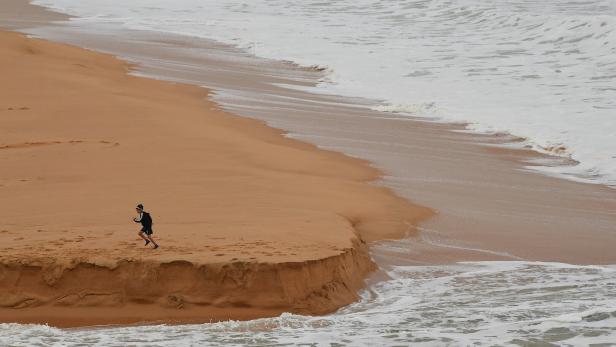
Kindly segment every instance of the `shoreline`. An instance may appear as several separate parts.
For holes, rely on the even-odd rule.
[[[413,225],[431,214],[430,210],[407,202],[387,189],[368,184],[380,175],[364,161],[283,137],[282,131],[267,127],[262,122],[231,115],[207,100],[207,89],[127,75],[131,67],[112,56],[12,33],[1,33],[5,82],[13,88],[4,92],[2,166],[11,169],[2,173],[2,234],[0,322],[45,323],[60,327],[156,321],[189,323],[269,317],[286,312],[323,315],[355,301],[367,275],[375,269],[364,242],[412,233]],[[135,240],[128,216],[133,201],[142,201],[154,211],[155,234],[162,247],[154,252]]]
[[[293,64],[262,59],[232,47],[211,41],[156,32],[127,30],[104,24],[70,22],[65,25],[29,30],[34,35],[114,54],[133,62],[138,70],[138,75],[203,86],[213,90],[212,98],[224,109],[247,118],[255,118],[275,128],[284,129],[289,137],[368,161],[385,174],[377,184],[394,190],[399,196],[438,211],[437,215],[421,225],[422,232],[403,242],[394,254],[388,250],[381,254],[381,247],[371,247],[379,265],[389,264],[393,258],[405,264],[437,264],[481,260],[529,260],[563,262],[577,264],[616,264],[609,246],[616,243],[613,227],[616,222],[616,191],[606,186],[575,182],[544,175],[530,168],[539,164],[563,165],[562,158],[546,156],[526,148],[509,148],[516,139],[508,136],[474,134],[464,130],[464,125],[439,123],[374,111],[366,108],[370,101],[310,93],[306,88],[314,86],[323,75],[321,71],[299,68]]]

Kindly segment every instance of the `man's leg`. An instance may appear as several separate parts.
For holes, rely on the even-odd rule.
[[[148,245],[150,242],[146,236],[144,236],[144,232],[142,231],[141,231],[137,234],[145,241],[145,245]]]
[[[154,246],[154,249],[158,248],[160,246],[154,241],[153,236],[152,234],[147,234],[147,236],[148,240],[152,242]]]

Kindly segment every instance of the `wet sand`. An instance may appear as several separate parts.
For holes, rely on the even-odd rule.
[[[108,25],[68,23],[63,26],[48,27],[29,31],[37,35],[117,54],[138,64],[138,74],[206,86],[214,91],[212,97],[226,109],[243,116],[264,120],[270,125],[290,132],[289,136],[369,161],[386,174],[381,183],[409,200],[435,209],[438,215],[423,223],[417,236],[371,249],[379,264],[402,262],[424,264],[479,260],[522,260],[553,261],[580,264],[616,264],[616,254],[612,250],[616,244],[616,189],[551,177],[531,169],[539,165],[572,165],[567,159],[544,155],[522,147],[517,139],[508,135],[479,135],[466,132],[463,125],[443,124],[406,116],[372,111],[367,107],[376,101],[313,94],[307,90],[325,76],[324,72],[283,62],[260,59],[232,47],[206,40],[159,33],[121,29]]]

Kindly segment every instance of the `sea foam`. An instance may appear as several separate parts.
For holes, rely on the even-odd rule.
[[[330,315],[318,317],[303,316],[286,313],[278,317],[241,322],[236,321],[191,325],[164,325],[129,327],[106,327],[65,330],[36,325],[0,324],[0,345],[21,346],[127,346],[273,346],[299,345],[322,346],[442,346],[571,345],[610,344],[616,340],[616,268],[612,266],[579,266],[567,264],[516,261],[512,262],[472,262],[441,266],[399,266],[389,269],[390,280],[378,283],[361,293],[361,300]]]

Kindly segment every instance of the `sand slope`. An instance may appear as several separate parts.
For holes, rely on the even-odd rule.
[[[113,57],[9,33],[0,33],[0,177],[0,321],[32,321],[66,325],[163,320],[182,321],[258,317],[283,312],[324,313],[353,301],[365,275],[373,269],[364,242],[401,236],[414,230],[414,225],[432,213],[370,183],[380,174],[365,162],[283,137],[281,132],[255,121],[229,115],[207,100],[206,89],[128,76],[129,65]],[[154,252],[136,238],[137,225],[131,222],[135,204],[141,202],[153,214],[155,235],[162,247]]]

